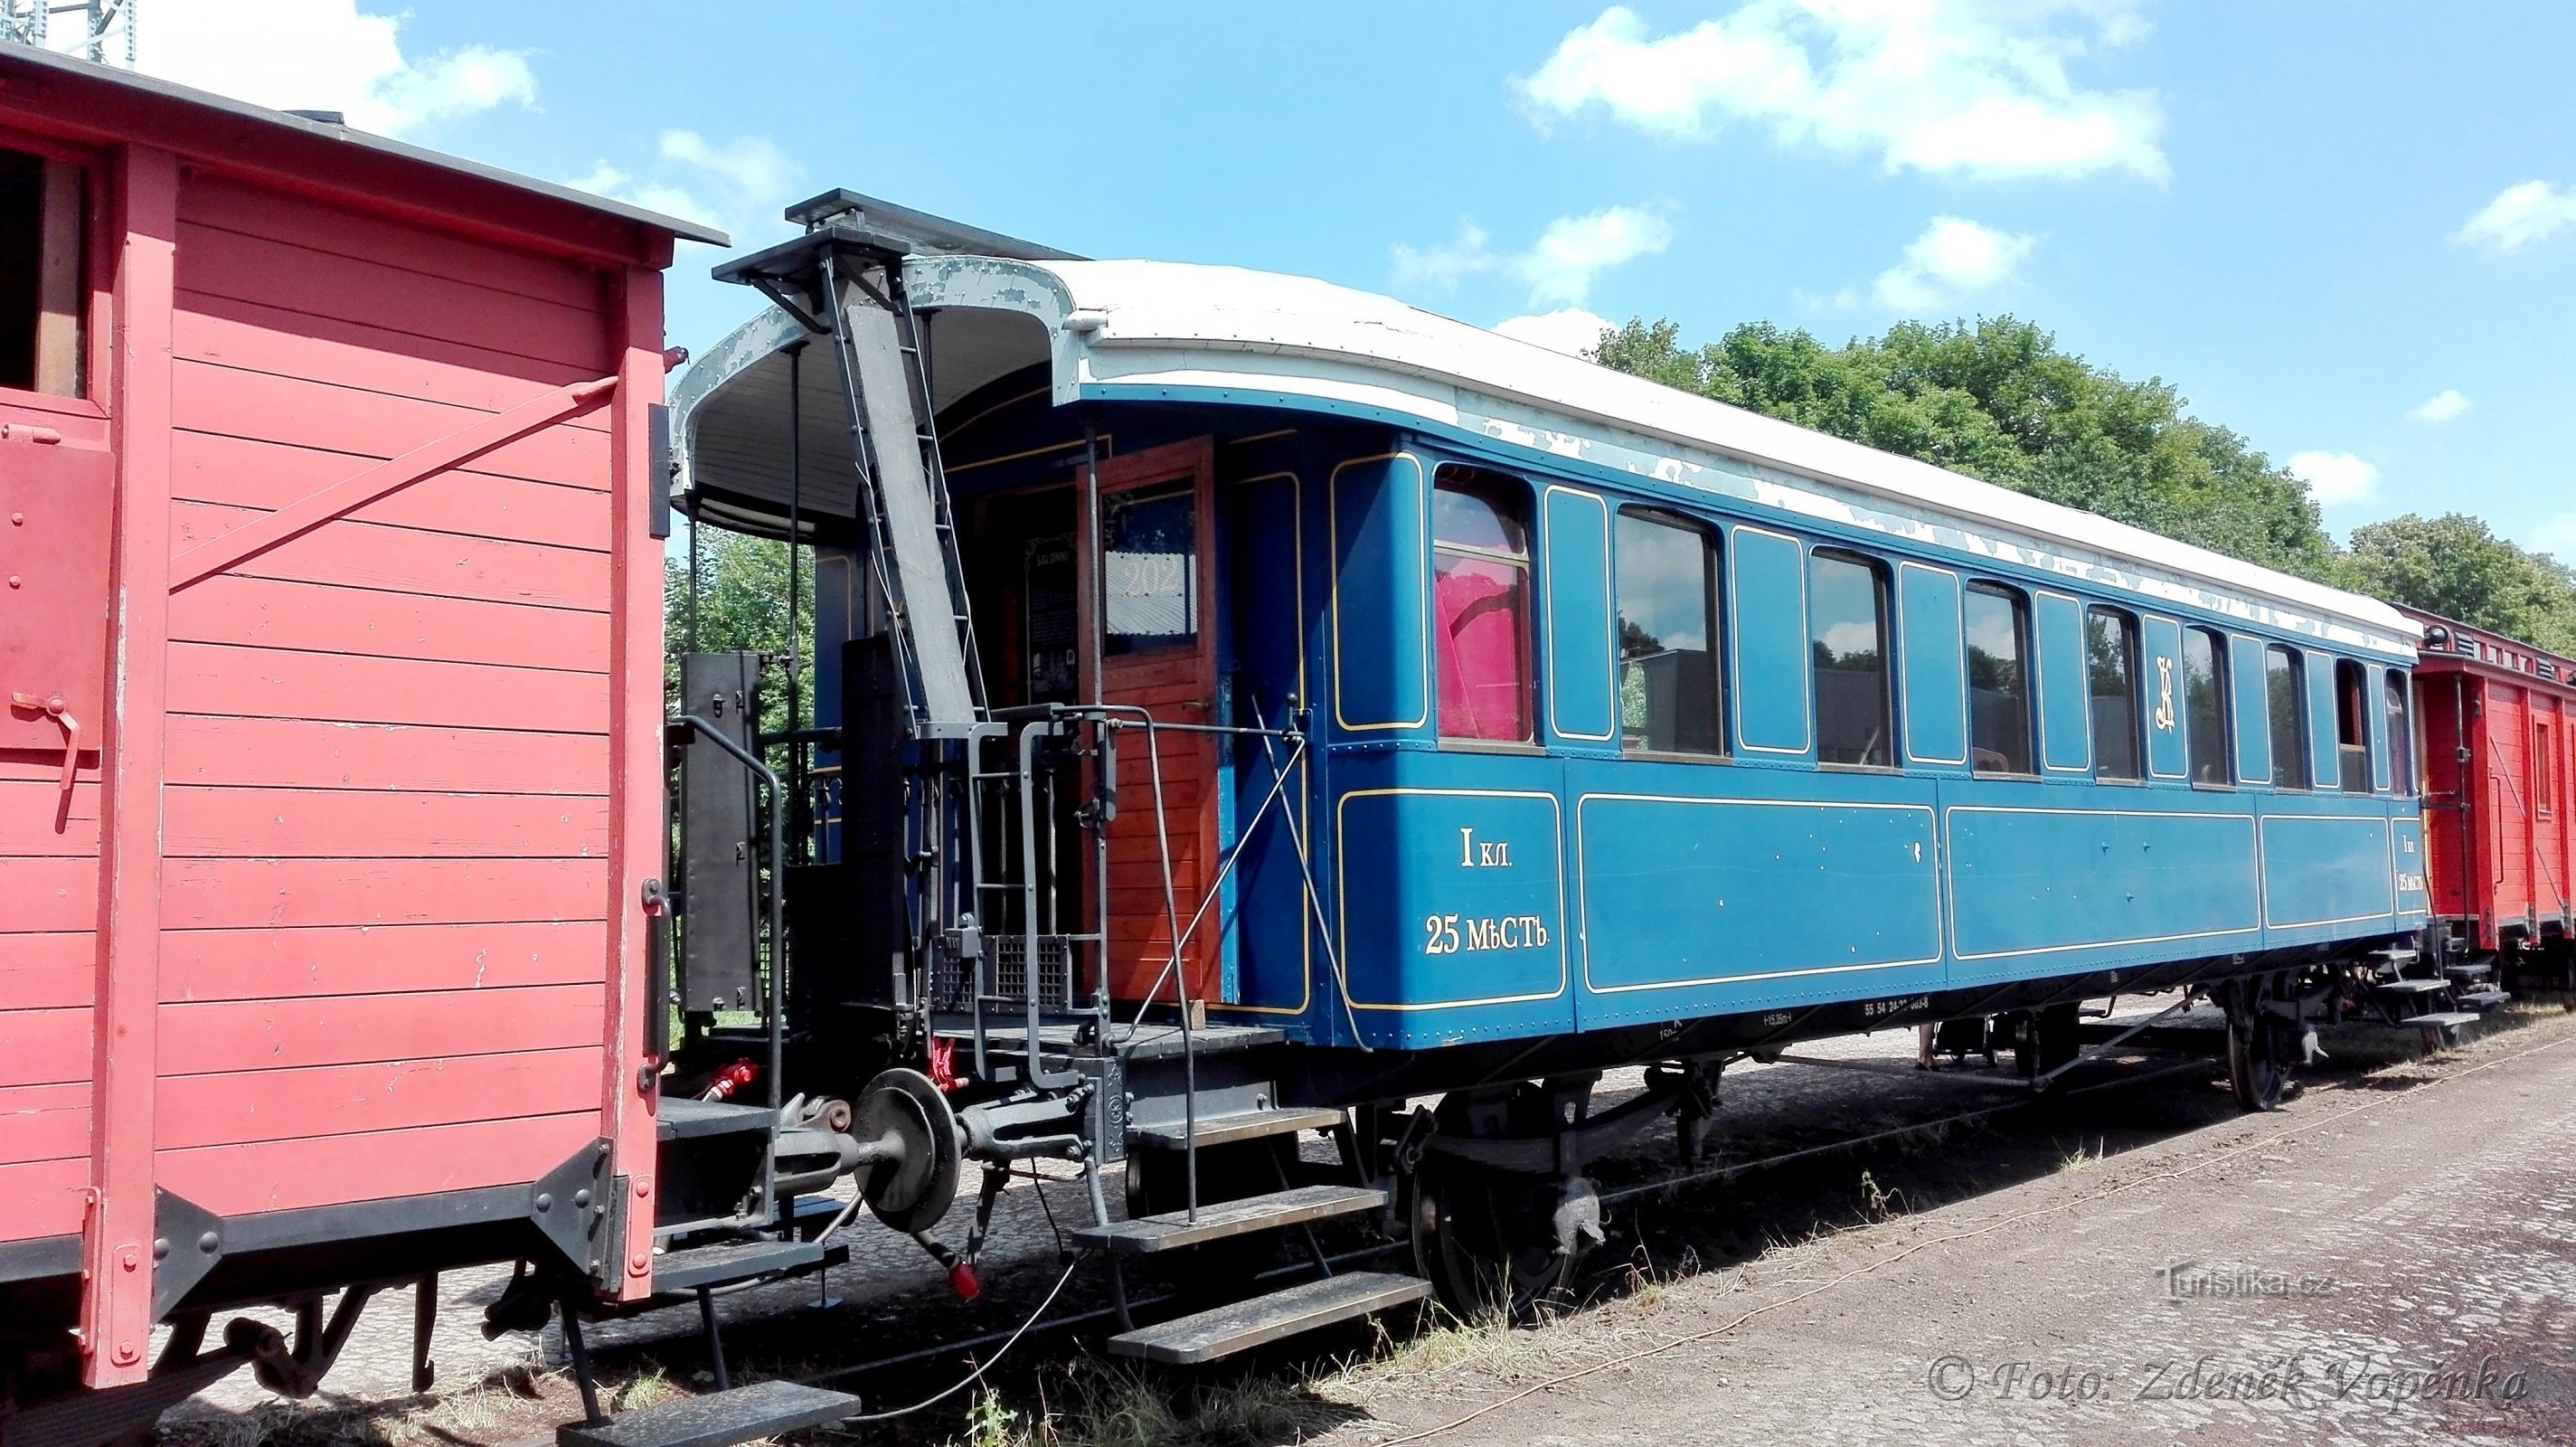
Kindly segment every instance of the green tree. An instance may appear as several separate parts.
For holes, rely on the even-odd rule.
[[[760,729],[775,733],[787,727],[785,659],[788,651],[789,550],[785,542],[760,539],[709,527],[698,537],[698,582],[694,593],[695,649],[702,652],[745,650],[769,654],[773,661],[762,677]],[[692,592],[686,546],[665,555],[666,699],[677,700],[679,654],[691,650]],[[809,725],[814,717],[811,694],[814,573],[810,551],[797,565],[799,726]]]
[[[1883,335],[1829,348],[1811,334],[1766,323],[1743,323],[1698,350],[1683,348],[1675,322],[1634,320],[1604,338],[1594,355],[1604,365],[2302,576],[2340,582],[2343,568],[2305,484],[2232,432],[2187,415],[2185,398],[2159,378],[2134,383],[2060,349],[2051,333],[2008,315],[1969,323],[1899,323]]]
[[[2499,536],[2482,520],[2458,512],[2428,519],[2412,513],[2355,529],[2348,561],[2354,585],[2375,595],[2513,637],[2562,654],[2576,653],[2576,574],[2548,554],[2528,551]]]

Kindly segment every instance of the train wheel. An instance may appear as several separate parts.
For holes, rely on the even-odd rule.
[[[1476,1321],[1498,1313],[1514,1323],[1528,1323],[1570,1300],[1581,1251],[1561,1251],[1554,1219],[1562,1189],[1555,1183],[1508,1175],[1434,1155],[1427,1155],[1410,1179],[1407,1217],[1417,1269],[1431,1283],[1442,1304],[1462,1320]]]
[[[2251,1113],[2277,1110],[2282,1101],[2289,1078],[2288,1052],[2284,1048],[2283,1031],[2261,1009],[2262,1003],[2278,998],[2277,978],[2266,976],[2237,982],[2227,993],[2226,1006],[2228,1058],[2231,1084],[2240,1108]]]

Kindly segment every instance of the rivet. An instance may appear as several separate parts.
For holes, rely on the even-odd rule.
[[[25,522],[25,515],[21,512],[16,512],[12,511],[11,520],[13,526],[23,526]]]
[[[11,575],[8,580],[8,586],[13,589],[19,589],[22,585],[22,578],[18,575]]]
[[[200,1238],[198,1244],[201,1252],[212,1255],[220,1249],[220,1238],[217,1232],[208,1229]]]
[[[552,1198],[549,1193],[540,1193],[534,1199],[534,1205],[536,1210],[542,1213],[551,1210]]]
[[[167,1238],[156,1238],[153,1244],[154,1256],[155,1261],[166,1259],[170,1248]]]
[[[587,1189],[578,1190],[573,1199],[573,1204],[578,1208],[585,1208],[590,1204],[591,1194]]]

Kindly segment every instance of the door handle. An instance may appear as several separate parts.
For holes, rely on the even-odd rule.
[[[64,696],[56,693],[40,698],[33,694],[11,691],[10,702],[12,708],[50,717],[65,732],[64,755],[60,786],[62,792],[68,796],[74,786],[79,746],[80,725],[77,719],[67,711]]]

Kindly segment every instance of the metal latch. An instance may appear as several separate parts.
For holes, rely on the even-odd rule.
[[[39,714],[52,718],[64,731],[65,741],[60,787],[62,793],[69,794],[74,787],[79,747],[80,725],[76,717],[68,712],[65,697],[57,692],[41,698],[32,694],[12,691],[9,697],[12,709]]]

